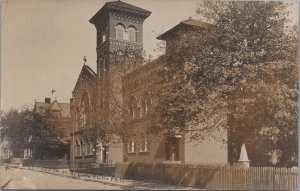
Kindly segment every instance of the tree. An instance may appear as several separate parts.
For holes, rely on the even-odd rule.
[[[127,141],[133,137],[139,136],[135,130],[132,126],[128,124],[128,119],[129,113],[128,106],[123,97],[123,91],[124,93],[123,87],[124,77],[128,74],[140,68],[145,62],[142,56],[142,53],[140,49],[126,47],[122,50],[113,52],[110,57],[113,64],[113,66],[111,67],[109,79],[107,82],[106,90],[109,96],[107,100],[110,106],[108,111],[109,113],[108,123],[111,129],[115,133],[110,133],[113,135],[118,135],[123,142],[128,142]],[[110,140],[116,140],[115,136]]]
[[[128,116],[128,112],[127,108],[124,104],[123,95],[123,85],[122,87],[123,77],[132,71],[137,69],[138,67],[142,65],[143,61],[140,50],[130,48],[126,47],[125,49],[117,51],[110,53],[109,58],[110,66],[106,68],[107,71],[101,77],[98,82],[100,89],[98,93],[101,97],[99,115],[95,116],[87,126],[82,132],[82,137],[93,145],[94,154],[94,160],[96,160],[96,145],[101,142],[103,146],[107,146],[110,144],[117,144],[122,142],[126,142],[129,137],[134,136],[135,130],[128,126],[126,120]]]
[[[96,123],[95,123],[90,127],[85,130],[82,135],[82,137],[86,140],[87,140],[92,144],[94,161],[96,161],[96,152],[95,154],[97,143],[98,145],[98,143],[100,139],[103,145],[104,143],[104,145],[109,143],[110,137],[108,134],[108,130],[105,127],[104,123],[100,123],[98,122]]]
[[[7,112],[2,114],[1,119],[1,138],[5,138],[9,143],[11,149],[15,157],[22,157],[24,149],[31,149],[33,152],[33,157],[37,159],[43,159],[47,154],[47,149],[54,148],[62,144],[63,144],[59,138],[61,134],[55,128],[48,123],[47,117],[45,114],[37,112],[33,110],[28,109],[24,109],[20,111],[16,110],[11,110]]]
[[[20,157],[21,157],[23,149],[25,146],[24,144],[29,136],[28,133],[29,135],[28,129],[23,129],[23,131],[21,131],[21,126],[19,125],[23,123],[23,118],[21,114],[16,110],[10,110],[10,111],[6,113],[2,113],[1,118],[1,140],[7,140],[9,144],[9,146],[12,152],[13,156]]]
[[[297,145],[295,141],[297,136],[297,98],[298,82],[296,73],[297,69],[296,61],[298,48],[297,39],[297,28],[287,26],[288,21],[286,8],[288,4],[281,2],[257,1],[203,1],[197,10],[198,14],[209,23],[205,29],[185,31],[174,42],[169,42],[168,51],[164,59],[164,69],[160,74],[162,79],[157,92],[160,97],[160,102],[157,108],[156,125],[154,130],[173,132],[178,130],[182,132],[189,132],[191,140],[199,141],[213,136],[215,131],[225,127],[231,127],[227,130],[234,131],[234,139],[229,140],[229,147],[239,150],[241,143],[246,142],[250,147],[250,155],[253,159],[253,164],[260,165],[271,164],[267,159],[261,160],[270,152],[278,149],[285,153],[278,164],[286,165],[292,156],[297,156]],[[257,151],[263,147],[254,149],[253,144],[259,140],[261,146],[268,141],[271,146],[264,151]],[[294,146],[285,152],[283,145],[288,142]],[[256,152],[264,155],[253,156]],[[232,129],[232,124],[237,124],[236,128]],[[266,132],[272,132],[272,137]],[[232,161],[237,161],[236,156]]]

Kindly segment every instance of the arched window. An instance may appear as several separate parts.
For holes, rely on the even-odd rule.
[[[144,93],[142,101],[142,112],[144,116],[148,116],[151,110],[151,108],[152,100],[149,92],[145,92],[147,93]]]
[[[116,39],[119,40],[124,40],[125,36],[125,29],[123,25],[119,24],[116,26]]]
[[[84,93],[81,100],[80,111],[80,115],[81,113],[80,117],[81,121],[81,125],[88,125],[89,123],[89,98],[87,93]]]
[[[132,97],[130,100],[129,105],[129,115],[131,119],[136,119],[138,115],[137,101],[136,97]]]
[[[132,42],[136,42],[136,29],[133,27],[129,27],[127,30],[128,36],[128,40]]]
[[[92,144],[88,139],[87,142],[87,155],[91,155],[92,153],[92,148],[93,150],[92,145]]]

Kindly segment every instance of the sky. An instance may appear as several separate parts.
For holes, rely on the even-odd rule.
[[[45,97],[55,98],[60,102],[64,102],[68,103],[80,72],[83,64],[83,57],[86,56],[88,65],[94,70],[96,67],[96,29],[88,20],[109,0],[2,0],[1,45],[1,109],[7,111],[12,108],[21,109],[25,106],[33,107],[35,101],[44,101]],[[127,3],[146,9],[153,13],[144,21],[144,49],[148,55],[155,55],[154,50],[159,42],[156,37],[189,17],[198,18],[195,11],[200,0],[121,0]],[[293,17],[298,18],[298,5],[291,9],[293,12]],[[57,91],[52,95],[51,92],[52,88]]]

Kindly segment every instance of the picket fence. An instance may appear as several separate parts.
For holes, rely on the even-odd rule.
[[[162,163],[158,164],[132,163],[130,164],[117,164],[116,169],[116,176],[132,179],[143,180],[155,180],[164,183],[201,188],[216,190],[297,190],[298,186],[298,169],[288,168],[262,167],[255,167],[245,168],[233,166],[200,165],[172,164],[164,164]]]

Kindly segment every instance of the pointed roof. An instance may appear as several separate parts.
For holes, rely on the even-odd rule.
[[[157,39],[160,40],[167,40],[170,36],[179,32],[180,30],[184,29],[188,29],[199,28],[197,29],[203,28],[207,28],[211,25],[208,23],[204,22],[200,20],[197,20],[193,19],[190,17],[189,19],[181,21],[180,23],[175,26],[164,33],[158,36]]]
[[[81,86],[82,84],[87,83],[94,83],[96,78],[96,74],[89,66],[85,65],[84,64],[81,70],[80,74],[77,80],[74,90]]]
[[[131,13],[139,15],[145,18],[147,18],[151,13],[151,12],[145,9],[135,6],[132,5],[119,0],[117,1],[107,2],[89,21],[94,24],[95,24],[96,20],[97,20],[107,13],[108,11],[113,10],[129,13]]]

